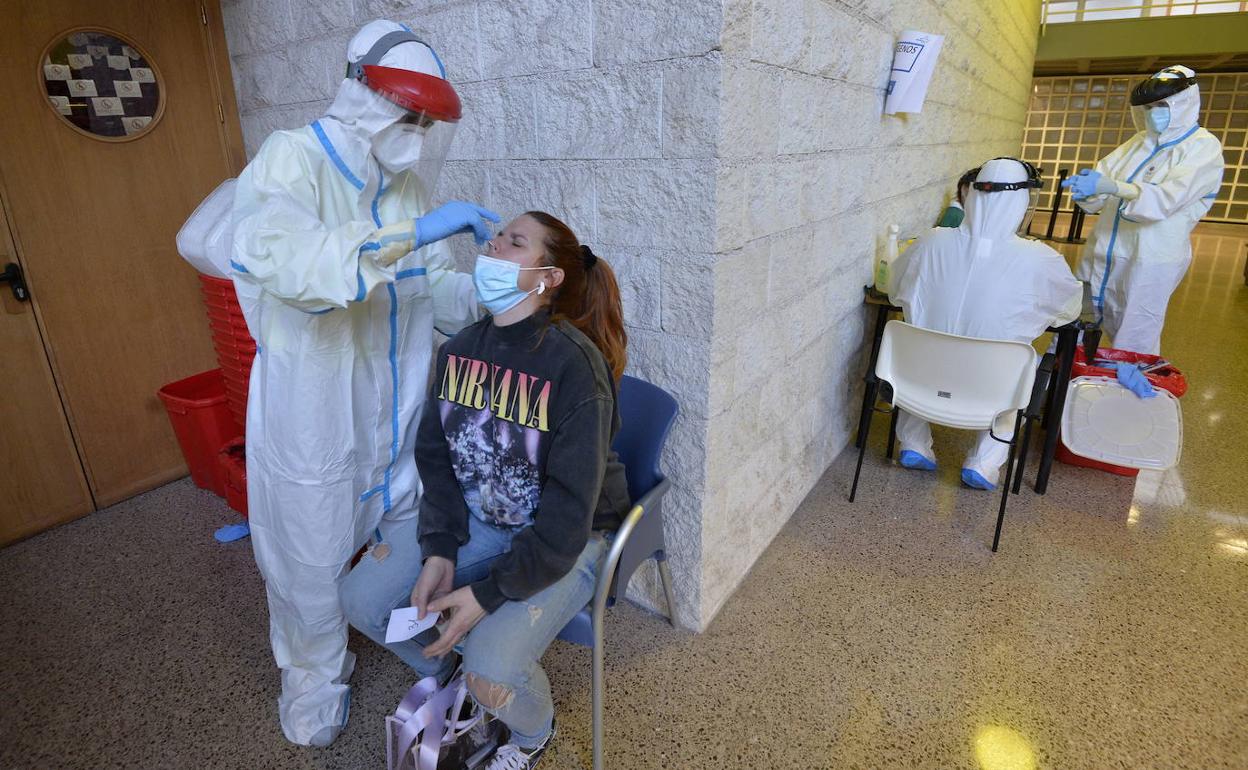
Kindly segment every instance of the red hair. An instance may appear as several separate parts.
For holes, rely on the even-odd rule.
[[[550,295],[551,321],[566,320],[589,338],[602,353],[614,378],[618,382],[624,371],[627,361],[627,335],[624,328],[621,297],[616,279],[609,264],[580,243],[573,231],[562,221],[544,212],[530,211],[525,214],[544,228],[547,263],[564,271],[564,280]]]

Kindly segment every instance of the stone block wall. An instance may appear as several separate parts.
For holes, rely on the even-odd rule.
[[[1039,4],[1025,0],[340,0],[221,0],[248,156],[273,129],[301,126],[323,114],[343,74],[346,43],[362,23],[381,16],[406,23],[439,50],[465,111],[436,197],[477,201],[509,217],[535,207],[560,216],[616,269],[625,299],[631,372],[670,390],[680,402],[681,414],[663,462],[674,483],[666,514],[681,625],[703,629],[848,439],[864,332],[860,298],[877,238],[891,221],[911,235],[934,221],[960,171],[986,158],[1019,150],[1038,26]],[[945,49],[923,114],[882,117],[883,92],[896,33],[907,27],[947,34]],[[652,570],[647,570],[629,593],[644,604],[662,606]],[[470,239],[456,238],[455,251],[466,268],[475,250]]]

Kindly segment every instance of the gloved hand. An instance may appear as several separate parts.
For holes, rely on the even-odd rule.
[[[1116,366],[1118,380],[1121,385],[1130,390],[1142,399],[1148,399],[1157,396],[1153,386],[1135,364],[1119,362]]]
[[[1090,169],[1081,169],[1076,176],[1069,178],[1062,183],[1062,188],[1072,188],[1072,196],[1077,199],[1085,199],[1093,195],[1104,194],[1117,194],[1118,186],[1114,180]]]
[[[369,237],[362,250],[366,252],[370,250],[375,250],[374,260],[382,267],[388,267],[412,251],[416,248],[416,220],[412,219],[383,227],[373,232]]]
[[[416,220],[416,248],[444,239],[457,233],[472,231],[477,244],[484,244],[491,236],[483,220],[499,223],[501,217],[488,209],[469,203],[453,201],[441,206]]]

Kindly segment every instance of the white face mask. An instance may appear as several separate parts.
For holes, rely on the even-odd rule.
[[[1146,117],[1149,127],[1155,134],[1162,134],[1167,128],[1171,118],[1171,112],[1169,106],[1163,104],[1148,109]]]
[[[372,154],[387,171],[394,173],[413,168],[420,159],[425,129],[406,123],[395,123],[381,130],[371,140]]]
[[[494,315],[499,315],[523,302],[527,297],[535,293],[544,294],[547,286],[543,280],[536,288],[526,292],[518,287],[520,272],[528,271],[554,270],[553,266],[523,268],[512,262],[483,255],[478,256],[473,273],[473,279],[478,301]]]

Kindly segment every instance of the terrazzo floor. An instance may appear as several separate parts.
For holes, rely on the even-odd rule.
[[[1176,295],[1163,347],[1188,376],[1184,455],[1177,470],[1133,480],[1058,464],[1047,497],[1025,492],[1011,501],[1000,553],[989,553],[996,498],[958,487],[956,461],[969,439],[952,431],[937,431],[938,474],[921,474],[887,466],[877,430],[857,504],[845,502],[854,454],[846,452],[835,462],[704,635],[674,630],[661,618],[625,604],[609,615],[607,738],[609,768],[1246,768],[1248,764],[1248,492],[1243,470],[1248,453],[1248,290],[1242,277],[1248,228],[1201,226],[1194,267]],[[412,682],[401,664],[359,636],[351,637],[358,654],[350,725],[332,748],[313,750],[286,744],[274,718],[279,682],[269,654],[263,590],[247,542],[218,546],[211,533],[234,518],[221,501],[183,480],[0,551],[0,693],[0,768],[384,768],[383,717]],[[545,659],[557,697],[560,735],[542,768],[568,770],[589,766],[589,652],[556,641]]]

